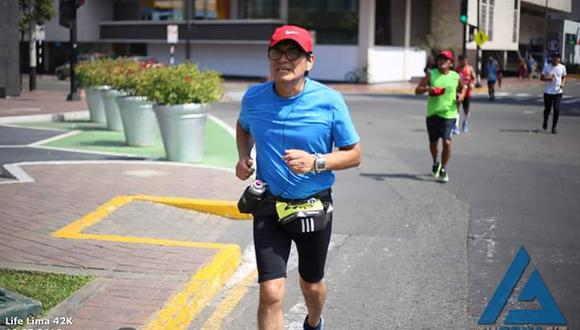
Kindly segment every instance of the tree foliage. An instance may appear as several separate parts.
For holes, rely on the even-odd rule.
[[[20,18],[18,26],[21,33],[28,31],[31,23],[41,25],[45,22],[51,20],[56,13],[56,9],[54,7],[54,0],[18,0],[19,9],[20,13]]]

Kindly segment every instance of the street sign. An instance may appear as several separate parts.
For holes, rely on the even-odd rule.
[[[44,25],[37,25],[36,24],[34,34],[35,32],[35,39],[38,41],[44,41],[45,39],[45,29]]]
[[[168,25],[167,28],[167,43],[172,44],[174,44],[178,42],[178,25]]]
[[[560,43],[558,39],[551,39],[550,41],[549,39],[547,46],[548,50],[553,52],[554,51],[558,51],[560,48]]]
[[[475,35],[474,39],[477,45],[480,47],[486,42],[489,40],[489,36],[485,33],[482,31],[478,31]]]

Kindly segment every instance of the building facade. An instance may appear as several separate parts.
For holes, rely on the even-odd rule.
[[[176,64],[185,60],[188,33],[192,61],[199,63],[200,67],[217,70],[228,76],[264,78],[268,76],[266,53],[269,37],[276,27],[285,24],[296,24],[308,28],[315,37],[317,62],[311,74],[314,79],[330,81],[364,81],[372,83],[407,80],[422,76],[429,50],[446,48],[461,52],[463,39],[463,26],[459,21],[460,0],[191,0],[189,32],[185,19],[187,0],[87,0],[78,11],[78,36],[80,53],[96,52],[127,56],[134,55],[148,56],[169,64],[171,46],[167,42],[167,25],[178,25],[179,37],[173,54]],[[482,47],[484,57],[493,55],[507,64],[528,52],[537,52],[536,45],[542,46],[546,32],[543,27],[545,3],[552,16],[556,13],[566,15],[571,12],[571,0],[468,0],[469,24],[477,25],[479,13],[479,27],[490,37]],[[40,71],[50,72],[68,60],[68,30],[59,26],[57,17],[46,25],[47,42],[43,45],[43,54],[47,57]],[[475,58],[476,45],[466,32],[468,56]],[[574,20],[564,26],[562,19],[558,39],[566,38],[564,29],[574,30]],[[552,18],[549,26],[555,25]]]

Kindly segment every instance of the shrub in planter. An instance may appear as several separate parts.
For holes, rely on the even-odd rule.
[[[106,119],[105,111],[100,91],[105,88],[106,83],[105,80],[107,76],[107,68],[109,67],[112,60],[108,59],[97,59],[99,60],[87,61],[78,63],[75,67],[75,72],[79,85],[85,89],[87,100],[87,105],[89,109],[91,121],[106,124]]]
[[[126,141],[127,145],[134,146],[146,146],[154,144],[159,134],[158,124],[152,107],[153,103],[148,101],[146,97],[137,94],[137,86],[143,82],[143,73],[151,68],[151,64],[143,63],[125,59],[118,59],[111,71],[111,84],[113,88],[127,95],[118,96],[116,100],[118,105]]]
[[[176,66],[160,67],[154,68],[145,72],[141,79],[143,79],[135,93],[145,96],[150,100],[156,103],[164,105],[190,104],[194,103],[199,104],[204,104],[214,102],[220,99],[223,93],[221,82],[221,76],[218,72],[209,70],[204,71],[200,71],[196,64],[185,63]]]
[[[149,100],[156,103],[153,108],[159,124],[166,154],[168,160],[188,162],[197,162],[203,159],[203,138],[209,103],[219,100],[223,93],[220,74],[214,71],[200,71],[195,64],[186,63],[176,66],[155,68],[144,72],[140,77],[141,81],[137,84],[136,93],[146,96]]]

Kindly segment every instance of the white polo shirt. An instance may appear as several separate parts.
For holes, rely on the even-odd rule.
[[[544,92],[546,94],[562,94],[563,92],[561,86],[562,82],[562,78],[566,76],[566,70],[565,66],[560,63],[554,67],[550,62],[542,69],[542,75],[548,77],[546,76],[554,75],[555,79],[546,82]]]

